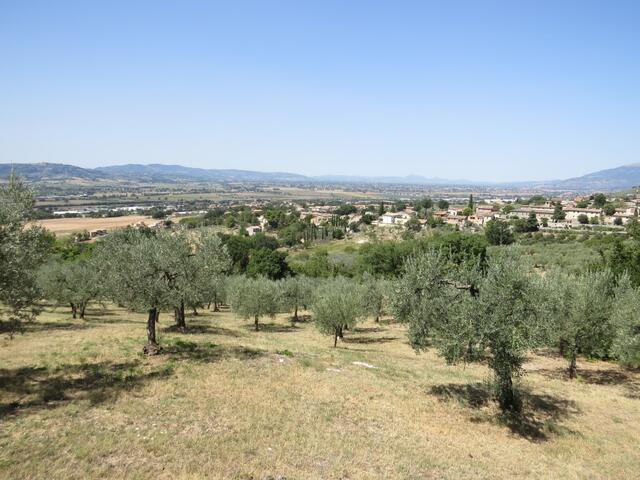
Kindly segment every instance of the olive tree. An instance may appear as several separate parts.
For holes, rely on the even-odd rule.
[[[390,284],[388,281],[381,279],[377,279],[368,272],[365,272],[362,277],[363,295],[362,299],[363,303],[363,307],[368,315],[374,317],[376,322],[379,322],[380,317],[385,313],[385,309],[389,294]]]
[[[274,317],[279,312],[281,305],[280,290],[275,281],[262,277],[256,277],[238,276],[230,278],[228,294],[232,310],[239,316],[246,319],[253,318],[255,331],[259,331],[259,318],[266,316]]]
[[[314,289],[314,283],[310,278],[303,275],[298,275],[294,277],[287,277],[279,282],[282,290],[281,300],[283,309],[288,312],[294,312],[291,320],[293,324],[298,321],[298,311],[300,307],[305,307],[309,305]]]
[[[150,355],[157,354],[160,350],[156,336],[156,326],[160,310],[164,308],[173,308],[176,304],[176,289],[174,285],[181,273],[176,266],[175,247],[176,243],[169,232],[153,232],[144,230],[126,229],[111,234],[96,248],[96,261],[100,265],[107,295],[118,304],[125,306],[132,310],[146,311],[148,315],[147,324],[147,343],[144,348],[144,352]]]
[[[196,247],[196,251],[194,259],[198,269],[198,286],[200,290],[203,301],[213,305],[214,311],[218,311],[218,307],[225,295],[225,289],[226,277],[232,266],[231,258],[225,246],[219,236],[208,231],[200,231],[195,239]]]
[[[616,284],[614,276],[609,270],[587,272],[576,276],[556,273],[547,277],[547,311],[551,321],[549,331],[555,333],[563,355],[567,356],[569,363],[568,373],[570,378],[577,378],[577,356],[581,353],[591,356],[604,357],[608,355],[614,336],[614,329],[611,319]]]
[[[396,284],[393,308],[398,319],[408,322],[410,343],[418,351],[433,345],[449,363],[478,359],[478,352],[487,352],[489,356],[488,364],[495,374],[498,401],[503,410],[517,409],[518,404],[513,385],[514,378],[522,374],[522,368],[527,352],[539,345],[543,337],[541,328],[539,307],[540,289],[539,281],[529,272],[512,251],[507,249],[490,258],[485,265],[464,264],[454,265],[441,253],[430,251],[408,260],[404,273]]]
[[[97,267],[93,261],[80,260],[76,262],[68,263],[53,262],[43,266],[38,275],[38,283],[45,297],[56,302],[60,305],[66,305],[70,306],[73,318],[85,319],[85,309],[89,302],[99,297],[101,290],[100,276]]]
[[[363,287],[356,282],[342,277],[335,277],[322,282],[316,290],[311,304],[311,308],[316,326],[320,332],[334,337],[334,347],[337,347],[337,339],[342,336],[344,328],[351,328],[366,314],[362,303]]]
[[[637,312],[640,312],[640,290],[631,286],[628,277],[624,277],[619,282],[619,286],[616,292],[611,318],[616,333],[615,334],[612,345],[612,353],[624,364],[638,367],[640,364],[640,317]]]
[[[37,284],[37,272],[48,256],[54,239],[45,229],[33,225],[27,226],[26,221],[35,204],[34,193],[21,182],[13,173],[6,184],[0,185],[0,303],[7,308],[0,309],[0,322],[7,322],[9,329],[17,328],[21,322],[33,319],[41,311],[36,302],[40,296]]]

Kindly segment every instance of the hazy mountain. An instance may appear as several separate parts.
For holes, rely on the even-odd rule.
[[[14,171],[20,176],[30,181],[67,180],[75,179],[94,180],[109,178],[109,175],[93,169],[87,169],[71,165],[50,163],[17,163],[13,164],[0,164],[0,179],[5,179]]]
[[[359,176],[337,175],[325,175],[312,177],[314,181],[339,183],[343,182],[348,183],[382,183],[428,185],[468,185],[476,183],[468,180],[455,179],[430,178],[417,175],[399,176]]]
[[[631,164],[610,169],[606,169],[581,176],[560,181],[550,182],[555,186],[568,189],[576,189],[594,191],[601,190],[605,191],[622,190],[637,186],[640,186],[640,164]]]
[[[95,170],[114,177],[152,181],[227,181],[231,182],[242,181],[252,182],[275,181],[293,182],[298,181],[305,181],[309,179],[303,175],[281,172],[260,172],[230,169],[210,169],[186,167],[178,165],[151,164],[147,165],[135,164],[101,167]]]
[[[218,181],[231,182],[243,182],[364,183],[379,184],[383,183],[425,185],[486,185],[508,187],[522,187],[546,189],[559,189],[571,191],[602,191],[623,190],[640,185],[640,164],[634,164],[598,171],[579,177],[562,180],[542,182],[478,182],[469,180],[432,178],[414,175],[406,176],[363,176],[329,175],[311,177],[287,172],[261,172],[244,170],[195,168],[176,165],[148,164],[129,164],[88,169],[65,164],[37,163],[35,164],[0,164],[0,179],[7,178],[12,169],[30,181],[57,181],[74,179],[93,180],[126,180],[144,182],[214,182]]]

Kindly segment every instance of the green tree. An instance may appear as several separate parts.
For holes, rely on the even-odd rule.
[[[232,310],[239,316],[246,319],[254,319],[254,330],[259,332],[259,318],[266,316],[274,317],[279,312],[282,303],[280,290],[275,282],[264,277],[256,277],[239,276],[230,278],[228,290],[228,295]]]
[[[640,366],[640,316],[637,315],[640,310],[640,291],[636,288],[632,287],[631,282],[626,277],[619,280],[619,286],[616,291],[614,303],[611,315],[611,321],[616,333],[612,345],[612,352],[615,357],[619,359],[621,363],[634,367]]]
[[[438,209],[443,210],[447,210],[449,207],[449,203],[448,201],[444,199],[440,199],[438,202]]]
[[[380,318],[384,313],[388,299],[390,286],[388,281],[383,279],[377,279],[369,273],[365,272],[362,277],[361,281],[363,288],[363,306],[365,313],[375,318],[375,322],[379,322]]]
[[[493,220],[489,220],[485,226],[484,233],[485,233],[485,237],[490,245],[508,245],[514,242],[514,236],[508,223],[498,219]]]
[[[292,320],[292,324],[298,321],[298,311],[300,307],[305,307],[310,304],[314,287],[314,283],[310,278],[303,275],[296,275],[298,276],[284,278],[280,283],[282,289],[281,298],[283,308],[288,312],[293,312]]]
[[[595,208],[603,208],[607,202],[607,198],[605,194],[601,193],[598,193],[593,196],[593,204]]]
[[[554,212],[552,216],[552,219],[556,222],[562,221],[566,218],[566,214],[561,203],[557,202],[554,207]]]
[[[323,282],[317,289],[311,304],[311,308],[316,326],[321,333],[334,336],[334,349],[337,345],[337,339],[342,337],[344,328],[352,328],[365,314],[362,301],[363,295],[362,287],[357,282],[341,277],[334,277]]]
[[[589,222],[589,217],[585,214],[579,214],[577,218],[577,219],[580,224],[588,224]]]
[[[393,306],[396,317],[409,324],[409,339],[415,350],[422,350],[433,344],[449,363],[472,360],[478,358],[477,352],[489,351],[489,364],[496,378],[498,402],[503,410],[517,409],[519,405],[514,391],[513,378],[522,374],[522,366],[529,351],[540,344],[542,338],[539,317],[539,286],[513,252],[506,250],[495,255],[488,263],[486,270],[470,264],[453,265],[441,252],[430,251],[411,259],[408,263],[404,274],[395,286],[396,293]]]
[[[197,246],[195,256],[195,262],[198,268],[198,279],[196,280],[201,291],[201,296],[204,302],[212,304],[214,311],[219,311],[219,305],[225,296],[226,276],[231,270],[232,266],[232,261],[226,247],[223,243],[219,236],[210,233],[206,231],[201,231],[195,241]]]
[[[561,348],[561,353],[567,357],[569,362],[568,374],[570,378],[577,378],[577,355],[582,354],[603,358],[608,355],[614,336],[614,329],[610,318],[615,290],[615,276],[608,270],[585,272],[577,277],[556,272],[547,276],[547,310],[552,321],[551,329],[555,334],[555,339]]]
[[[610,216],[614,215],[616,212],[616,208],[614,204],[610,203],[606,203],[603,208],[605,215]]]
[[[12,174],[7,183],[0,185],[0,304],[6,308],[0,308],[0,323],[6,323],[4,330],[11,331],[18,328],[23,321],[32,320],[40,311],[40,307],[36,303],[40,295],[37,278],[38,270],[48,257],[53,245],[54,237],[41,227],[31,225],[27,227],[26,222],[35,204],[35,199],[32,191],[24,185],[18,177]]]
[[[101,277],[99,273],[99,269],[95,262],[82,259],[75,262],[69,263],[54,262],[43,266],[38,275],[39,286],[45,297],[56,302],[57,304],[70,306],[73,318],[85,319],[85,311],[89,302],[99,297],[102,291]]]
[[[181,255],[176,255],[175,243],[170,232],[160,231],[156,233],[141,231],[134,229],[127,229],[110,234],[96,249],[96,262],[101,268],[101,273],[105,286],[105,292],[116,303],[127,307],[131,310],[147,312],[147,343],[142,351],[150,356],[160,352],[156,334],[156,326],[161,308],[174,308],[177,299],[175,284],[180,273],[177,264]]]
[[[263,248],[252,251],[246,272],[250,276],[264,276],[270,279],[275,280],[283,278],[289,273],[289,268],[286,261],[287,253],[279,251]]]

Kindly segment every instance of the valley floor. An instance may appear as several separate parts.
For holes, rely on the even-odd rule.
[[[265,320],[261,332],[253,332],[251,322],[236,318],[233,314],[204,312],[187,318],[190,333],[171,332],[172,317],[161,315],[160,338],[165,353],[148,359],[140,354],[145,337],[144,316],[113,308],[88,310],[87,321],[71,320],[66,311],[49,309],[21,335],[0,340],[0,478],[86,479],[90,478],[189,479],[205,478],[266,479],[570,478],[639,478],[640,468],[640,375],[609,363],[580,361],[581,377],[573,383],[564,378],[565,362],[550,351],[531,357],[521,386],[526,412],[517,418],[501,417],[487,391],[488,369],[483,366],[448,366],[432,352],[416,355],[407,343],[404,326],[368,321],[347,334],[337,349],[307,321],[291,327],[287,315]]]

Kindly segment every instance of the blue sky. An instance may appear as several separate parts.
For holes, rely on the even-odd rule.
[[[506,2],[348,1],[116,2],[0,1],[0,162],[64,162],[88,167],[124,163],[171,163],[212,168],[235,168],[317,174],[419,175],[496,181],[561,178],[640,161],[640,1],[510,1]]]

